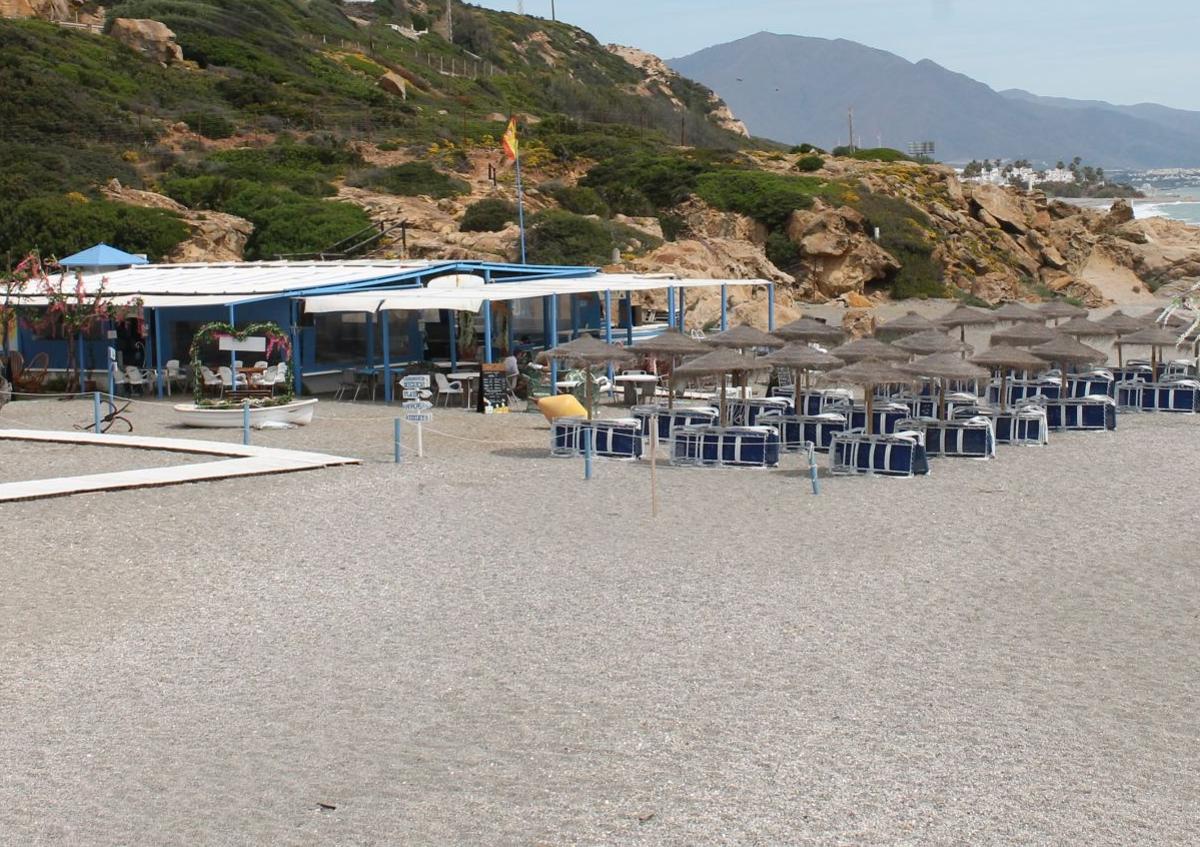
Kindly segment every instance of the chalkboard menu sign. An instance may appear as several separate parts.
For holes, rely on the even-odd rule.
[[[480,389],[478,393],[478,398],[477,410],[482,413],[505,413],[509,411],[508,402],[509,402],[508,383],[504,364],[491,364],[483,363],[481,367]]]

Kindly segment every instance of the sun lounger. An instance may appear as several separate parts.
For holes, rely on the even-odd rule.
[[[887,435],[867,435],[862,432],[852,432],[837,433],[831,441],[831,471],[836,475],[858,474],[907,477],[929,474],[927,454],[917,432]]]
[[[590,431],[592,455],[602,457],[632,459],[641,457],[642,451],[642,435],[640,423],[635,418],[597,419],[589,421],[585,418],[573,417],[564,417],[553,420],[551,455],[569,457],[584,455],[584,431]]]
[[[1088,397],[1046,400],[1044,408],[1047,414],[1047,424],[1050,429],[1084,431],[1110,431],[1116,429],[1117,400],[1106,396],[1093,395]]]
[[[675,430],[682,427],[708,425],[716,424],[719,416],[719,411],[711,407],[677,407],[669,410],[667,406],[655,405],[642,405],[631,408],[632,417],[640,421],[642,434],[649,436],[652,418],[657,415],[658,425],[658,437],[660,441],[669,442]]]
[[[947,420],[932,418],[913,419],[902,421],[897,425],[900,431],[917,430],[923,431],[926,455],[933,456],[986,459],[994,457],[996,452],[996,439],[992,419],[982,414]]]
[[[780,449],[779,433],[771,427],[736,427],[699,426],[675,429],[672,445],[672,463],[712,466],[771,467],[778,465]]]
[[[1020,446],[1045,446],[1048,442],[1048,428],[1046,410],[1040,404],[1028,403],[1009,409],[1002,413],[993,408],[960,409],[959,413],[966,417],[981,415],[988,417],[992,423],[996,444]]]
[[[911,417],[911,413],[908,407],[901,403],[881,402],[873,406],[872,413],[873,421],[871,429],[873,433],[884,434],[890,434],[895,431],[897,424],[901,421]],[[850,417],[850,429],[866,429],[866,411],[864,406],[855,406]]]
[[[847,389],[815,389],[807,391],[802,391],[800,395],[800,408],[795,409],[796,415],[818,415],[830,411],[836,411],[830,406],[837,407],[852,405],[854,395]]]
[[[1121,409],[1131,411],[1156,411],[1194,413],[1200,410],[1200,381],[1193,379],[1172,379],[1153,383],[1146,383],[1138,380],[1119,383],[1117,389],[1117,403]]]
[[[780,414],[788,414],[792,412],[790,399],[779,397],[764,397],[762,398],[751,398],[747,400],[734,400],[729,403],[730,421],[735,426],[756,426],[759,415],[765,412],[774,412]]]

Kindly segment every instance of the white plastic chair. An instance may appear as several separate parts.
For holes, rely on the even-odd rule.
[[[336,391],[333,398],[336,401],[341,401],[348,390],[354,389],[354,399],[356,402],[360,385],[355,372],[353,369],[344,369]]]
[[[459,395],[463,397],[465,402],[465,394],[461,380],[448,380],[446,376],[440,372],[435,372],[434,376],[438,391],[438,399],[443,400],[443,406],[448,406],[449,397],[452,395]]]
[[[171,359],[166,362],[166,376],[165,380],[168,396],[171,396],[173,383],[178,382],[182,388],[186,388],[187,381],[186,377],[181,368],[180,360],[176,359]]]
[[[218,369],[218,373],[224,389],[233,390],[233,377],[231,369],[227,366],[220,366]],[[246,384],[244,375],[237,374],[237,384],[243,386]]]
[[[216,388],[218,394],[223,394],[224,387],[222,379],[210,369],[206,366],[201,366],[201,378],[205,389]]]
[[[110,373],[112,381],[112,390],[114,394],[121,392],[123,386],[127,386],[127,381],[125,373],[120,370],[115,363],[110,365]]]
[[[146,381],[143,372],[136,367],[131,365],[126,367],[124,372],[125,378],[125,382],[131,391],[136,387],[141,395],[145,394]]]
[[[260,373],[253,375],[253,384],[259,387],[274,386],[276,379],[275,366],[266,365],[264,370]]]

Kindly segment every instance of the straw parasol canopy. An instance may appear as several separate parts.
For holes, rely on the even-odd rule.
[[[1090,320],[1082,316],[1077,316],[1054,328],[1059,332],[1077,338],[1111,336],[1117,335],[1115,331],[1099,322]]]
[[[1146,324],[1143,319],[1128,315],[1121,310],[1117,310],[1105,318],[1099,319],[1096,323],[1109,329],[1118,336],[1133,333],[1145,328]]]
[[[992,312],[992,316],[998,321],[1018,323],[1023,322],[1043,323],[1046,319],[1042,314],[1016,301],[1008,301]]]
[[[904,351],[873,338],[863,338],[849,342],[831,350],[830,354],[846,362],[856,362],[869,359],[900,361],[906,361],[910,355]]]
[[[840,327],[827,324],[809,317],[802,317],[782,327],[777,328],[772,335],[790,341],[840,343],[847,333]]]
[[[903,316],[887,322],[879,326],[874,333],[875,337],[884,340],[889,340],[938,329],[937,324],[914,311],[910,311]]]
[[[958,327],[960,331],[960,340],[965,342],[965,327],[969,325],[976,326],[994,324],[997,320],[992,313],[972,308],[961,304],[937,321],[941,327],[951,328]]]
[[[672,361],[672,383],[679,359],[689,356],[703,355],[711,349],[706,343],[683,333],[676,329],[670,328],[655,336],[635,342],[630,349],[636,352],[670,357]],[[668,408],[673,410],[674,391],[672,386],[668,392]]]
[[[993,333],[990,338],[991,343],[994,347],[999,344],[1020,347],[1029,347],[1051,341],[1057,334],[1054,330],[1042,324],[1024,323]]]
[[[1030,352],[1046,361],[1059,364],[1061,368],[1062,397],[1066,399],[1067,389],[1067,366],[1073,364],[1086,364],[1104,361],[1108,357],[1103,352],[1080,342],[1069,336],[1060,334],[1050,341],[1030,348]]]
[[[866,409],[866,433],[871,435],[873,427],[873,388],[877,385],[885,385],[903,382],[911,382],[912,378],[887,361],[876,359],[864,359],[847,366],[823,374],[822,381],[831,384],[848,384],[862,386],[864,390]]]
[[[732,374],[746,374],[753,371],[769,369],[771,365],[763,358],[758,358],[741,353],[731,349],[718,349],[688,361],[675,370],[675,375],[687,377]],[[726,384],[722,379],[720,397],[720,414],[722,427],[727,424],[726,399]]]
[[[824,371],[843,366],[844,361],[807,345],[801,344],[791,344],[764,357],[762,361],[773,366],[790,367],[794,372],[794,392],[796,403],[799,410],[799,395],[801,383],[801,372]]]
[[[1086,317],[1088,313],[1086,309],[1074,306],[1064,301],[1057,300],[1053,300],[1042,304],[1037,311],[1046,319],[1058,320],[1063,318]]]
[[[764,347],[773,349],[785,346],[785,341],[781,338],[748,325],[740,325],[706,338],[706,342],[713,347],[744,349]]]
[[[930,330],[911,335],[897,340],[892,346],[910,353],[921,355],[925,355],[945,353],[957,353],[970,348],[964,342],[957,340],[938,330]]]
[[[1015,347],[999,345],[984,351],[972,357],[970,362],[999,371],[1001,376],[1000,393],[1000,412],[1005,411],[1008,370],[1032,372],[1043,371],[1045,364],[1044,360],[1025,350]]]
[[[588,367],[594,364],[602,364],[631,361],[636,357],[628,349],[607,343],[589,335],[583,335],[569,342],[550,349],[546,354],[551,358],[570,363],[578,363]],[[586,406],[587,415],[589,420],[593,418],[592,383],[589,370],[588,378],[585,382]]]
[[[1159,326],[1150,326],[1118,338],[1115,343],[1120,351],[1124,345],[1139,346],[1146,346],[1151,348],[1151,366],[1157,377],[1157,365],[1159,361],[1158,351],[1162,348],[1175,348],[1180,346],[1181,340],[1178,332],[1165,329]]]
[[[936,379],[942,383],[938,399],[938,417],[945,420],[945,398],[948,381],[976,381],[989,378],[991,374],[985,369],[969,363],[953,352],[942,352],[920,358],[910,364],[900,365],[898,369],[911,375]]]

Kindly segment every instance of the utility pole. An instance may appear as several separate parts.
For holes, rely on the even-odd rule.
[[[853,111],[852,107],[848,109],[849,137],[849,146],[852,153],[855,148],[855,143],[853,119]]]
[[[556,21],[556,15],[555,0],[551,0],[551,13],[552,21]]]

